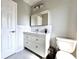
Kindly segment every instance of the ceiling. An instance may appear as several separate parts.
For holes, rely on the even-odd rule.
[[[41,0],[24,0],[25,2],[31,6],[35,4],[40,1],[43,1]]]

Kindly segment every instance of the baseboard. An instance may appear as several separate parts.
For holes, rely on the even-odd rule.
[[[34,52],[26,47],[23,48],[26,49],[34,54],[40,58],[44,58],[43,57]]]
[[[15,52],[17,53],[25,49],[23,48],[19,49]]]

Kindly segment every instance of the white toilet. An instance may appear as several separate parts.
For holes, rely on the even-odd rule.
[[[70,53],[73,53],[75,49],[76,43],[76,41],[71,39],[63,38],[58,37],[56,38],[57,40],[57,45],[60,50],[61,51],[58,51],[56,55],[56,59],[77,59]]]

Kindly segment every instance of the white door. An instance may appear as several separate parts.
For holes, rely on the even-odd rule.
[[[2,58],[5,58],[15,53],[16,51],[16,26],[17,16],[16,12],[17,14],[16,10],[17,12],[17,6],[15,2],[7,0],[3,0],[2,3],[3,4],[2,7]]]
[[[17,22],[16,18],[17,14],[16,16],[16,3],[12,1],[9,1],[9,5],[8,8],[9,6],[8,17],[8,24],[7,22],[8,28],[8,44],[9,42],[8,47],[9,48],[8,51],[9,49],[8,54],[10,55],[16,52],[16,20]]]

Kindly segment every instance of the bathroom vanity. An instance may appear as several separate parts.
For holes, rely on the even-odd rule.
[[[48,53],[48,49],[50,45],[49,42],[50,44],[50,34],[41,33],[31,32],[24,32],[24,47],[28,48],[29,49],[39,55],[43,57],[46,57]]]

